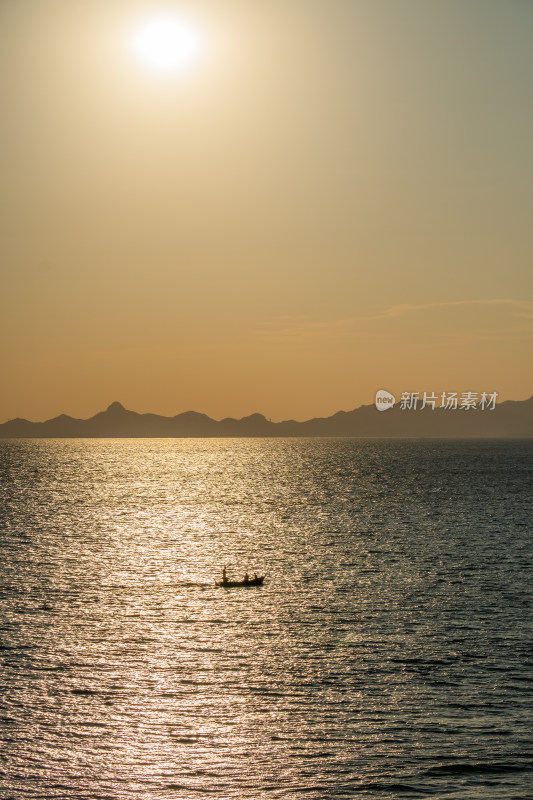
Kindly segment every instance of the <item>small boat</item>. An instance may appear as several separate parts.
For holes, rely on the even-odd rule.
[[[245,579],[241,581],[225,580],[215,582],[215,586],[226,588],[247,587],[245,588],[251,587],[262,586],[264,579],[264,575],[260,576],[256,576],[252,578]]]

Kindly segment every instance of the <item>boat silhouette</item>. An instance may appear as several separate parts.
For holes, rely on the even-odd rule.
[[[255,575],[252,579],[245,576],[244,580],[239,581],[233,580],[224,579],[221,581],[216,581],[215,584],[217,587],[228,588],[245,587],[245,588],[261,586],[263,585],[265,575],[259,576]]]

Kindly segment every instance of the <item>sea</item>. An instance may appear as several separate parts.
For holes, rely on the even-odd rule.
[[[3,800],[63,798],[67,800],[218,800],[238,798],[373,799],[524,800],[533,798],[532,484],[533,441],[464,440],[256,439],[166,439],[4,440],[0,444],[0,795]],[[263,587],[217,588],[224,565],[230,578],[265,574]]]

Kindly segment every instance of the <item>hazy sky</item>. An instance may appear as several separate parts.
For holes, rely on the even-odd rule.
[[[0,422],[17,415],[41,420],[63,412],[84,418],[117,400],[133,410],[173,414],[195,408],[217,418],[260,412],[274,419],[312,417],[373,402],[375,391],[498,391],[502,399],[523,399],[533,394],[531,362],[533,323],[533,1],[521,0],[190,0],[182,3],[100,0],[0,0],[1,184],[1,363]],[[185,67],[163,71],[141,58],[131,41],[160,15],[185,21],[200,45]]]

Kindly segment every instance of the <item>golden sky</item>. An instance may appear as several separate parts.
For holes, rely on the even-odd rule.
[[[38,420],[64,413],[85,418],[119,399],[128,409],[172,415],[192,408],[218,418],[260,412],[275,420],[326,415],[373,402],[376,391],[497,391],[502,399],[524,399],[533,393],[531,362],[533,323],[533,152],[533,3],[520,0],[195,0],[162,3],[118,0],[0,0],[1,185],[0,200],[2,390],[0,394],[0,421],[17,416]],[[185,29],[196,45],[186,57],[162,64],[139,51],[139,38],[156,22]]]

